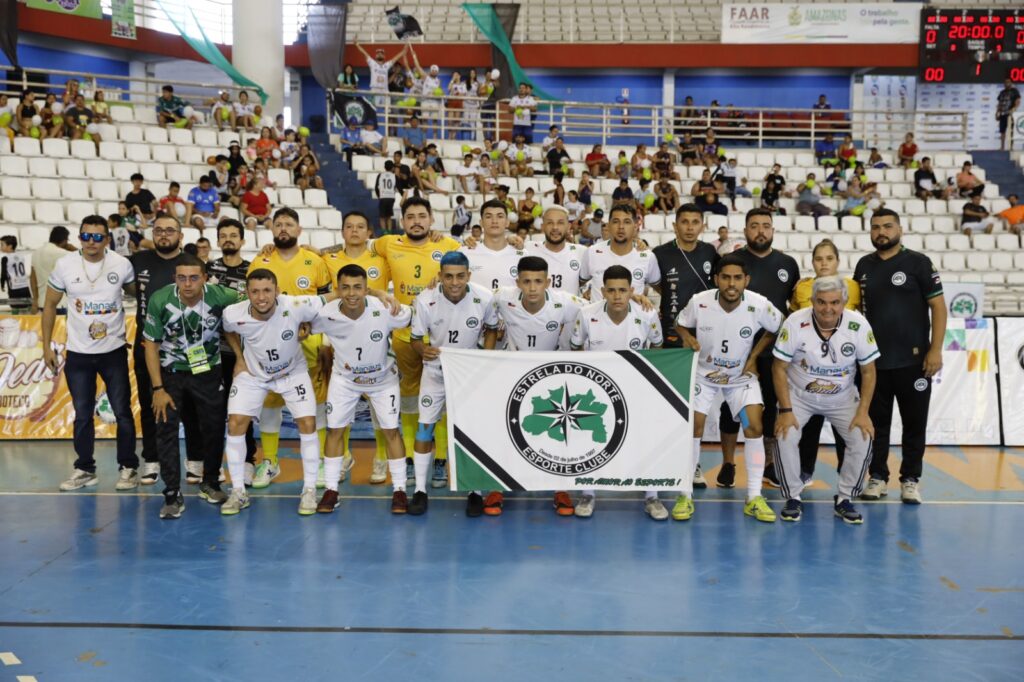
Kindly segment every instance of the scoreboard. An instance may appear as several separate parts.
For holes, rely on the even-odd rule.
[[[1024,9],[991,10],[985,9],[939,9],[927,6],[921,11],[919,78],[922,82],[981,83],[1002,83],[1006,78],[1016,83],[1024,83]]]

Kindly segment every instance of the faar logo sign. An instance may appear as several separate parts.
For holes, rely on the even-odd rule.
[[[614,458],[622,445],[628,426],[628,412],[624,398],[617,384],[597,369],[582,363],[567,361],[543,365],[521,378],[513,389],[506,406],[508,433],[518,453],[533,466],[545,472],[566,477],[582,475],[598,470]]]

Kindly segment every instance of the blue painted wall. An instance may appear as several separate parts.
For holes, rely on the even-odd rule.
[[[848,109],[850,104],[850,76],[846,74],[803,75],[799,74],[779,75],[764,75],[696,74],[683,73],[677,74],[675,86],[677,103],[682,103],[687,95],[691,95],[698,106],[708,106],[712,100],[717,99],[721,105],[726,106],[731,103],[741,108],[810,108],[816,103],[819,95],[824,93],[834,109]]]
[[[293,125],[295,126],[308,124],[311,116],[316,115],[325,116],[325,91],[311,74],[303,74],[301,78],[301,124],[293,120]]]
[[[17,45],[18,57],[22,67],[31,70],[32,68],[62,70],[84,72],[98,75],[103,74],[122,76],[129,76],[128,61],[22,44]],[[97,83],[104,88],[125,88],[126,82],[99,78]],[[51,83],[62,85],[71,77],[53,75],[49,77]],[[5,55],[0,52],[0,64],[10,64]]]

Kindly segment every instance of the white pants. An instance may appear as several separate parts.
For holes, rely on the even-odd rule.
[[[363,386],[357,385],[337,376],[332,376],[329,386],[326,405],[327,417],[327,427],[331,429],[342,429],[352,424],[360,397],[365,395],[371,406],[371,413],[375,418],[375,427],[382,429],[397,429],[399,421],[399,383],[396,377],[391,381],[375,386]]]
[[[961,230],[963,231],[969,229],[973,231],[984,231],[989,228],[993,228],[993,229],[999,225],[1000,221],[998,217],[991,216],[989,217],[978,221],[970,222],[966,222],[961,225]]]

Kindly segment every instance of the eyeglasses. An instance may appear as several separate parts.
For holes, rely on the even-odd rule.
[[[96,233],[86,233],[84,232],[79,234],[80,241],[85,242],[90,242],[99,243],[103,242],[106,238],[106,234]]]
[[[171,235],[175,234],[179,230],[176,228],[153,228],[153,235]]]

